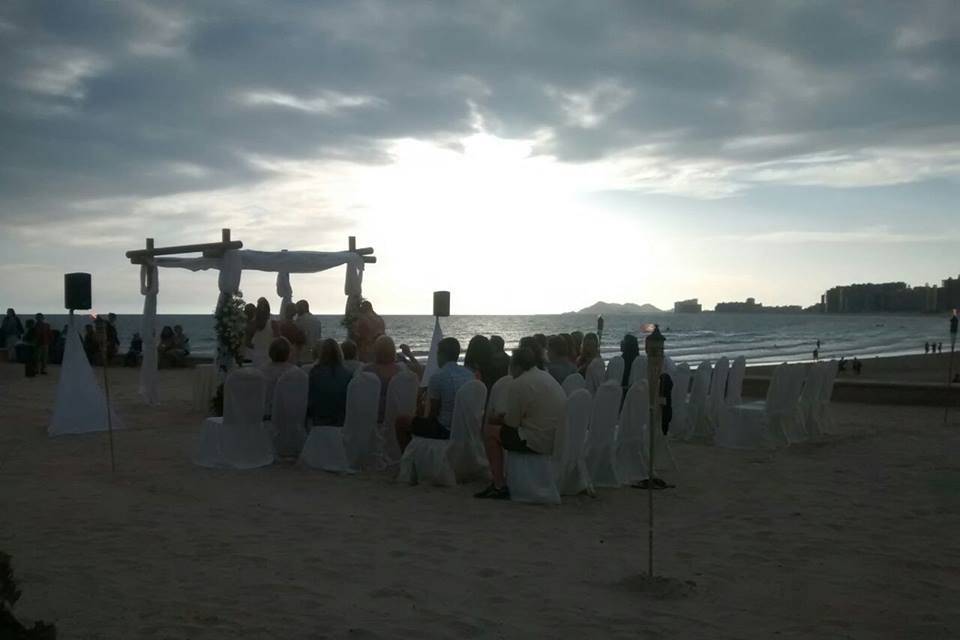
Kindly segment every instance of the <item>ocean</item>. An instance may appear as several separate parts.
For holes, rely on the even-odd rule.
[[[947,317],[920,315],[857,315],[712,313],[690,314],[661,313],[657,314],[606,316],[601,350],[605,359],[617,354],[620,338],[630,331],[641,337],[644,323],[658,323],[666,339],[666,353],[675,360],[696,363],[708,358],[746,356],[750,364],[810,360],[818,338],[821,342],[820,358],[888,356],[922,353],[924,341],[942,342],[949,349],[949,326]],[[444,334],[458,338],[464,347],[474,334],[501,335],[510,349],[521,337],[537,333],[552,334],[577,330],[585,332],[596,331],[596,316],[581,314],[542,315],[454,316],[440,319]],[[426,354],[434,326],[433,316],[383,316],[389,333],[398,344],[407,343],[416,354]],[[158,315],[158,328],[180,324],[190,338],[194,356],[213,355],[215,342],[212,315]],[[118,324],[122,353],[126,350],[133,333],[139,331],[140,315],[118,315]],[[346,338],[346,331],[340,324],[341,316],[320,316],[325,337]],[[59,328],[67,322],[67,315],[48,315],[52,327]],[[77,322],[81,329],[90,317],[78,315]]]

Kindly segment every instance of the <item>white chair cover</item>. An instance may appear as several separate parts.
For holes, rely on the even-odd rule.
[[[633,384],[627,392],[619,418],[619,426],[617,434],[617,450],[616,459],[618,480],[624,484],[634,484],[647,478],[648,474],[644,452],[647,442],[644,436],[649,420],[649,391],[647,381],[642,379]]]
[[[605,381],[606,371],[602,358],[597,357],[589,363],[586,372],[585,381],[587,390],[591,395],[595,395],[597,390],[601,384]]]
[[[357,472],[349,465],[343,442],[342,427],[324,426],[314,426],[310,430],[300,454],[299,463],[308,467],[335,473],[353,473]]]
[[[301,369],[294,367],[281,375],[276,385],[272,404],[271,427],[275,450],[278,456],[299,456],[307,436],[305,428],[309,385],[308,375]]]
[[[631,386],[640,380],[648,380],[648,357],[644,354],[639,354],[632,364],[630,374],[629,385]]]
[[[676,366],[672,375],[673,387],[671,397],[673,414],[669,433],[672,438],[681,438],[687,434],[689,427],[688,418],[687,397],[691,375],[688,364],[684,362]]]
[[[390,379],[388,384],[383,423],[378,425],[378,449],[382,455],[382,464],[384,468],[398,464],[401,456],[401,452],[396,435],[396,419],[400,416],[414,416],[416,412],[416,403],[419,384],[418,378],[412,371],[404,368]]]
[[[617,475],[615,459],[616,451],[616,429],[622,393],[620,383],[614,380],[607,380],[598,390],[594,398],[588,435],[586,459],[591,481],[595,487],[619,487],[621,484]]]
[[[414,436],[401,457],[398,480],[410,483],[427,482],[440,486],[454,486],[457,481],[463,482],[477,478],[489,478],[489,469],[482,438],[482,420],[486,398],[486,387],[480,380],[472,380],[463,384],[456,394],[450,440],[431,439]]]
[[[819,389],[819,401],[812,414],[812,429],[815,436],[819,436],[836,432],[830,411],[830,405],[838,369],[837,363],[833,361],[820,362],[822,379]]]
[[[491,388],[488,406],[488,415],[493,416],[507,413],[507,400],[509,389],[513,379],[511,375],[505,375],[495,382]]]
[[[364,372],[353,377],[347,387],[346,410],[344,425],[342,431],[344,449],[351,468],[358,469],[375,468],[379,459],[377,448],[377,419],[381,382],[374,373]]]
[[[725,402],[726,406],[733,406],[742,403],[742,389],[745,376],[746,357],[741,355],[734,359],[728,375]]]
[[[194,459],[196,465],[214,468],[248,469],[270,465],[274,460],[273,444],[268,430],[262,422],[265,390],[265,381],[261,371],[252,367],[245,367],[229,372],[224,385],[224,414],[222,418],[208,418],[204,421]]]
[[[591,395],[585,390],[579,390],[571,394],[567,401],[564,427],[556,440],[554,457],[558,490],[561,495],[576,495],[585,491],[592,494],[593,489],[586,461],[586,441],[593,401]]]
[[[620,356],[615,356],[607,362],[605,381],[614,381],[621,384],[623,374],[625,366],[624,359]]]
[[[765,401],[744,403],[728,408],[721,413],[721,423],[715,438],[716,445],[732,448],[750,449],[774,447],[788,443],[787,432],[793,430],[799,414],[798,400],[804,372],[803,366],[780,364],[773,372]]]
[[[788,444],[802,442],[810,439],[804,427],[802,408],[800,404],[800,398],[804,384],[805,384],[810,366],[805,364],[792,364],[787,366],[787,373],[784,384],[781,389],[783,395],[779,400],[777,409],[771,417],[779,426],[786,439]],[[774,433],[778,433],[775,428]]]
[[[569,398],[575,391],[586,388],[586,383],[584,377],[579,373],[572,373],[565,378],[562,384],[563,389]]]
[[[709,439],[713,437],[719,422],[719,414],[724,405],[726,384],[729,370],[729,360],[725,357],[721,357],[715,363],[711,380],[709,394],[706,401],[706,407],[701,417],[700,433]]]
[[[505,473],[511,501],[525,503],[559,505],[561,500],[556,483],[553,462],[553,456],[512,452],[506,451],[505,456]]]
[[[699,431],[703,425],[712,371],[712,362],[705,359],[698,367],[694,375],[693,384],[686,407],[688,416],[687,420],[688,426],[687,431],[683,437],[688,440],[698,437],[705,437],[706,433]]]

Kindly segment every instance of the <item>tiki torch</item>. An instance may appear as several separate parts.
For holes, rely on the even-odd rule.
[[[654,330],[645,338],[645,351],[648,359],[649,419],[648,428],[649,438],[648,471],[647,487],[648,495],[649,524],[648,533],[648,565],[649,575],[653,577],[653,553],[654,519],[653,497],[654,489],[654,468],[655,430],[660,428],[660,414],[659,395],[660,377],[663,368],[665,339],[659,330],[659,326],[654,324]]]

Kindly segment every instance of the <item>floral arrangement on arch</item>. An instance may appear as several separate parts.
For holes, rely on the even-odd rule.
[[[226,371],[233,362],[239,367],[242,363],[242,354],[245,338],[247,321],[244,312],[245,303],[240,292],[228,297],[223,304],[218,306],[214,313],[215,329],[217,340],[217,354],[221,371]]]

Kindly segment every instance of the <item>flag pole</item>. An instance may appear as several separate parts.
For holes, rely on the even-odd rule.
[[[112,418],[110,406],[110,392],[108,372],[109,359],[107,345],[107,333],[105,327],[105,322],[101,321],[97,330],[103,364],[103,372],[105,396],[106,415],[110,453],[111,467],[111,472],[115,474],[116,470],[112,424]]]

